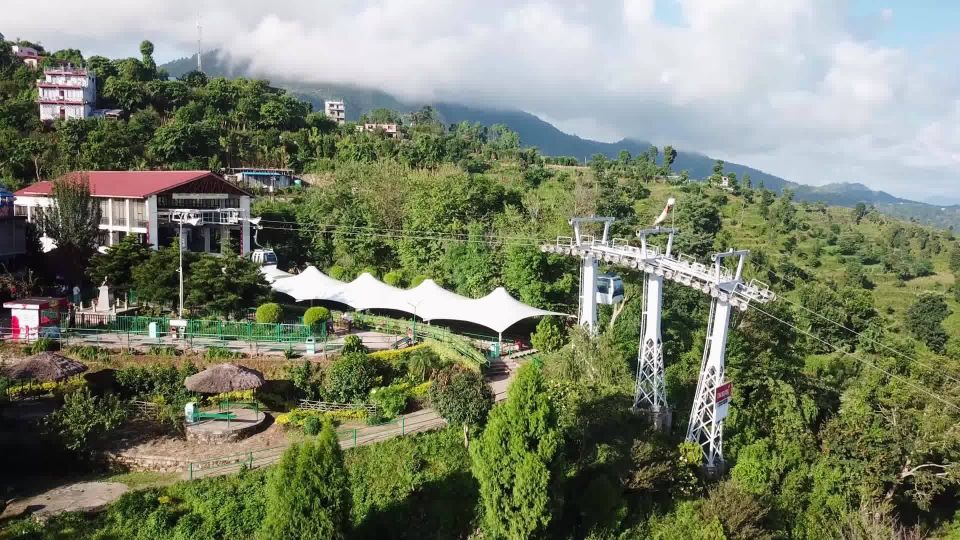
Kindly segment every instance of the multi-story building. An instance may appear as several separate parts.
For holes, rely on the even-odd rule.
[[[345,106],[344,101],[340,100],[339,101],[329,100],[324,101],[324,109],[326,116],[339,124],[343,124],[346,120],[345,113]]]
[[[94,171],[69,173],[68,178],[87,178],[92,196],[98,200],[101,209],[99,246],[103,247],[112,246],[131,233],[155,248],[170,245],[176,237],[184,221],[182,245],[193,252],[219,252],[222,244],[228,241],[240,255],[250,252],[250,193],[209,171]],[[40,212],[52,204],[53,181],[42,181],[15,192],[14,214],[35,222]],[[55,248],[50,239],[41,239],[46,251]]]
[[[395,138],[399,136],[399,126],[395,123],[365,123],[356,127],[358,131],[374,133],[381,132],[389,137]]]
[[[224,170],[224,177],[228,180],[232,181],[244,187],[268,191],[273,194],[276,190],[289,188],[293,185],[300,185],[300,180],[294,178],[294,173],[292,169],[242,167],[244,168],[228,168]]]
[[[34,69],[39,68],[40,57],[38,52],[35,48],[16,45],[12,45],[12,50],[13,54],[27,65]]]
[[[96,103],[96,81],[94,74],[85,69],[68,66],[44,70],[44,80],[38,80],[40,116],[41,121],[48,121],[84,118],[92,116]]]

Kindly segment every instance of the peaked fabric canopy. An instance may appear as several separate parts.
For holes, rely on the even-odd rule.
[[[278,279],[281,279],[290,277],[293,275],[281,270],[280,270],[274,265],[269,265],[261,267],[261,271],[265,278],[268,283],[272,283]]]
[[[286,294],[298,301],[309,300],[333,301],[345,304],[357,310],[378,309],[393,310],[413,314],[425,321],[440,320],[454,320],[479,324],[500,333],[519,321],[528,318],[550,315],[569,316],[566,314],[543,310],[525,304],[515,299],[501,286],[481,299],[471,299],[444,289],[429,279],[411,289],[401,289],[385,284],[368,273],[362,274],[350,283],[343,283],[324,274],[314,267],[310,266],[300,274],[271,280],[273,289]]]

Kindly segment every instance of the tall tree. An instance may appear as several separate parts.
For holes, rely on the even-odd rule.
[[[260,303],[268,293],[269,287],[262,275],[258,266],[249,259],[228,252],[221,257],[209,255],[202,256],[190,265],[190,274],[186,284],[185,303],[191,310],[204,311],[241,317],[246,309]]]
[[[518,376],[511,386],[506,402],[493,409],[486,427],[478,443],[471,448],[473,474],[478,480],[484,512],[485,531],[492,538],[528,538],[541,536],[553,518],[552,484],[559,480],[563,436],[558,424],[558,414],[548,394],[545,379],[538,367],[528,364],[520,369]]]
[[[150,258],[152,251],[149,246],[139,241],[136,235],[128,235],[122,241],[108,249],[106,253],[94,255],[87,273],[94,283],[105,282],[109,285],[121,291],[126,291],[133,287],[133,269]]]
[[[40,229],[56,243],[58,254],[65,265],[65,277],[78,280],[82,274],[81,264],[89,259],[95,249],[101,215],[100,204],[91,195],[89,179],[85,174],[76,174],[63,177],[54,181],[52,191],[52,204],[39,214],[38,224]]]
[[[478,372],[457,365],[453,365],[440,371],[436,376],[430,389],[430,402],[440,415],[452,425],[463,425],[464,445],[469,447],[468,426],[481,426],[487,418],[487,414],[493,403],[493,394],[483,377]]]
[[[286,451],[268,481],[266,515],[260,532],[263,539],[291,540],[312,538],[335,540],[347,538],[349,532],[351,500],[349,479],[344,465],[342,453],[331,421],[326,421],[320,433],[315,440],[296,444]]]

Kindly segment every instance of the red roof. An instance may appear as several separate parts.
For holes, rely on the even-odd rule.
[[[84,173],[89,179],[92,196],[108,197],[146,198],[153,195],[208,176],[221,181],[229,188],[228,192],[242,191],[212,172],[203,170],[192,171],[89,171]],[[53,181],[41,181],[14,192],[14,196],[50,196],[52,192]],[[76,176],[79,172],[69,173],[66,177]]]

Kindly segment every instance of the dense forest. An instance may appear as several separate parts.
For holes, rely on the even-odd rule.
[[[258,241],[277,250],[284,268],[312,264],[343,280],[367,270],[402,288],[428,277],[474,298],[501,284],[524,302],[572,313],[576,308],[577,263],[541,252],[538,246],[570,233],[567,219],[578,214],[615,216],[614,234],[625,239],[654,220],[669,195],[678,199],[671,224],[680,230],[674,249],[706,261],[707,254],[732,247],[752,250],[746,276],[771,284],[781,298],[734,316],[727,358],[728,377],[735,386],[723,444],[727,473],[708,479],[699,467],[700,451],[682,442],[703,351],[709,299],[696,291],[667,286],[663,324],[669,401],[674,410],[672,432],[659,434],[630,412],[640,324],[642,274],[621,271],[627,289],[624,303],[601,313],[602,331],[596,337],[548,318],[535,331],[542,369],[521,375],[520,389],[495,408],[466,453],[449,444],[450,432],[421,436],[395,455],[382,448],[347,454],[355,535],[406,537],[466,538],[479,529],[484,538],[903,538],[960,536],[960,384],[960,244],[952,234],[889,218],[862,204],[853,209],[795,202],[789,190],[779,195],[716,167],[710,182],[691,182],[670,170],[675,153],[669,147],[611,159],[598,155],[585,167],[542,156],[503,126],[441,125],[429,108],[406,116],[380,109],[368,117],[402,122],[404,137],[396,139],[335,125],[303,103],[262,81],[211,79],[194,72],[169,81],[156,69],[145,41],[140,59],[83,58],[78,51],[56,51],[45,60],[87,65],[98,72],[102,102],[124,109],[126,118],[39,125],[32,82],[38,76],[0,49],[0,174],[10,186],[75,169],[198,168],[243,165],[287,166],[312,174],[311,187],[256,200],[253,211],[264,218]],[[125,497],[97,524],[115,533],[147,522],[142,538],[215,538],[251,536],[264,511],[265,472]],[[515,467],[516,489],[497,491],[489,459],[497,440],[512,440],[502,468]],[[220,528],[210,524],[224,516],[208,506],[215,494],[227,494],[238,518]],[[179,512],[157,500],[180,500]],[[68,530],[77,524],[66,519],[52,523]],[[715,185],[726,175],[729,188]]]

